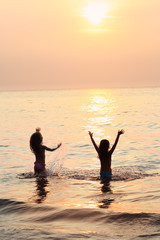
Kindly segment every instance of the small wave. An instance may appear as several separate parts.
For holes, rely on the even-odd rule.
[[[73,170],[65,168],[62,168],[61,172],[58,174],[62,177],[71,178],[71,179],[84,180],[100,180],[99,174],[97,170],[89,170],[75,169]]]
[[[66,210],[61,210],[44,215],[46,216],[39,217],[34,219],[34,221],[41,222],[51,222],[59,220],[60,221],[65,221],[63,220],[72,221],[80,221],[85,222],[83,221],[90,222],[99,222],[99,224],[109,223],[120,224],[131,224],[129,225],[137,224],[141,224],[146,225],[150,224],[155,225],[160,225],[160,214],[138,213],[123,213],[105,212],[92,209],[64,209]]]
[[[125,223],[133,225],[134,224],[147,224],[160,225],[160,214],[151,213],[145,213],[141,212],[143,213],[119,213],[113,214],[108,217],[107,222],[111,222],[122,223],[120,224],[124,223],[125,225]]]
[[[156,174],[150,174],[146,173],[144,169],[141,167],[117,167],[112,169],[112,181],[125,181],[140,179],[151,176],[154,176],[158,174],[154,173]],[[72,170],[65,168],[63,168],[60,173],[60,176],[63,176],[69,178],[73,178],[79,180],[89,180],[93,181],[100,180],[99,170],[95,169],[84,170],[80,169],[76,169]]]
[[[43,173],[37,175],[33,172],[29,172],[23,173],[17,175],[17,178],[22,179],[28,179],[40,177],[41,178],[51,177],[55,176],[59,176],[57,172],[52,172],[52,170],[46,169],[47,170]]]
[[[80,221],[84,222],[84,221],[92,223],[93,222],[99,222],[99,224],[109,223],[120,224],[141,224],[146,225],[150,224],[155,225],[160,225],[160,214],[154,213],[127,213],[110,212],[102,211],[98,209],[80,208],[72,209],[74,208],[65,209],[57,208],[52,206],[40,205],[33,204],[29,203],[20,202],[15,200],[7,199],[0,199],[0,211],[1,215],[5,214],[5,216],[12,214],[19,216],[25,217],[30,221],[48,223],[56,221]]]
[[[143,167],[136,166],[132,166],[130,167],[119,167],[113,168],[113,172],[112,170],[113,175],[112,180],[117,181],[127,180],[131,180],[142,179],[146,177],[149,177],[157,175],[156,173],[154,174],[148,174]]]
[[[20,202],[8,199],[0,199],[0,213],[3,214],[12,213],[13,211],[13,213],[18,210],[20,211],[21,210],[26,209],[25,204],[22,202]]]
[[[30,214],[36,212],[47,212],[55,209],[54,207],[44,206],[39,207],[39,206],[32,204],[28,204],[24,202],[14,200],[10,199],[0,199],[0,213],[3,214],[12,214],[12,213],[16,214],[20,214],[25,213]]]
[[[144,234],[137,236],[143,238],[150,239],[154,237],[159,237],[159,238],[155,238],[158,239],[160,239],[160,237],[160,233],[157,233],[153,234]]]
[[[73,170],[66,168],[62,168],[57,170],[57,168],[55,168],[55,170],[47,168],[45,173],[44,173],[38,176],[41,177],[63,177],[80,180],[86,180],[95,181],[100,180],[100,177],[99,170],[95,169],[73,169]],[[143,167],[114,167],[112,171],[112,181],[129,181],[138,179],[142,179],[146,177],[158,176],[158,173],[150,174],[146,173],[146,172]],[[21,179],[33,178],[38,177],[33,173],[35,172],[28,172],[20,174],[17,177]]]
[[[17,178],[21,179],[25,179],[30,178],[28,179],[33,178],[34,178],[37,176],[33,173],[35,172],[25,172],[27,173],[22,173],[17,175]]]

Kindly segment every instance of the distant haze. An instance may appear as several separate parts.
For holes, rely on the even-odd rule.
[[[51,0],[0,0],[0,23],[1,27],[0,48],[0,90],[16,90],[49,89],[74,88],[99,88],[122,87],[139,87],[160,86],[160,0],[110,0],[101,2],[110,5],[105,16],[99,24],[95,24],[89,20],[88,16],[84,16],[84,9],[90,4],[96,1],[86,0],[61,0],[57,1]]]

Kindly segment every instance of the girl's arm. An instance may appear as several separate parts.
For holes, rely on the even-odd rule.
[[[113,153],[116,147],[119,140],[120,135],[123,134],[124,134],[124,130],[122,129],[123,130],[119,130],[116,138],[115,142],[110,151],[111,155]]]
[[[63,143],[59,143],[56,148],[49,148],[45,146],[44,147],[45,150],[50,151],[54,151],[58,149],[62,144]]]
[[[90,131],[88,132],[92,142],[97,152],[99,152],[99,149],[93,138],[93,133],[91,133]]]

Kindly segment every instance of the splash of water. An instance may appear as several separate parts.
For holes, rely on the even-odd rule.
[[[62,167],[67,155],[67,149],[65,145],[63,145],[55,152],[53,152],[48,159],[46,166],[47,177],[48,176],[58,175],[62,168]]]

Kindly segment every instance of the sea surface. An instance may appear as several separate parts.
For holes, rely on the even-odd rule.
[[[11,239],[18,240],[54,239],[58,240],[75,239],[91,240],[118,239],[148,239],[160,239],[160,88],[124,88],[120,89],[68,90],[7,92],[0,92],[0,109],[1,113],[0,126],[0,188],[1,192],[0,199],[0,239],[7,240]],[[125,134],[121,136],[117,147],[113,155],[112,163],[113,179],[109,182],[101,182],[99,175],[99,160],[87,132],[91,130],[98,145],[101,139],[106,138],[113,144],[119,129],[125,129]],[[46,152],[46,166],[47,176],[34,177],[34,157],[29,147],[29,140],[36,127],[40,127],[45,146],[56,147],[58,143],[62,142],[62,147],[53,152]]]

